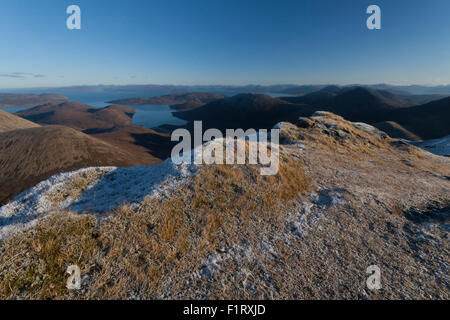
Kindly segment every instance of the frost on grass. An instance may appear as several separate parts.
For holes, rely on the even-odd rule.
[[[38,220],[53,212],[65,210],[81,213],[94,213],[99,214],[110,211],[125,203],[132,205],[138,204],[148,197],[163,197],[166,191],[180,185],[189,177],[195,174],[197,168],[188,164],[176,165],[169,159],[160,164],[151,166],[140,166],[128,168],[106,167],[86,168],[71,172],[56,175],[17,196],[12,202],[0,208],[0,240],[16,232],[35,225]]]
[[[152,197],[163,199],[168,197],[168,191],[173,190],[185,183],[198,172],[199,166],[195,164],[197,158],[203,157],[203,163],[213,163],[215,158],[204,149],[214,150],[220,146],[233,148],[235,141],[231,139],[216,139],[188,152],[187,161],[178,164],[169,159],[158,165],[132,167],[128,168],[106,167],[98,167],[86,168],[71,172],[58,174],[44,181],[27,191],[19,195],[10,203],[0,208],[0,240],[16,232],[35,225],[39,219],[45,218],[50,213],[60,211],[69,211],[77,213],[101,214],[113,211],[123,204],[133,207]],[[257,157],[259,141],[252,141],[248,144],[255,144],[249,149],[253,157]],[[272,145],[272,149],[278,146]]]
[[[438,155],[446,156],[450,156],[450,135],[447,136],[439,139],[428,140],[422,141],[413,141],[409,142],[409,143],[419,147],[427,151],[435,154]]]

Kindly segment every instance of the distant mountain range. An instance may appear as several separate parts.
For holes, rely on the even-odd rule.
[[[450,117],[450,98],[441,99],[420,105],[414,100],[414,96],[407,98],[401,97],[385,90],[376,90],[362,87],[342,88],[330,86],[303,96],[274,98],[267,95],[257,94],[241,94],[228,98],[217,100],[191,110],[174,112],[175,116],[188,121],[202,120],[205,127],[226,128],[271,128],[276,122],[287,121],[295,122],[299,116],[308,116],[318,110],[329,111],[342,116],[348,120],[373,124],[382,128],[394,137],[406,138],[413,140],[438,138],[450,134],[450,128],[448,124]]]
[[[20,94],[0,93],[0,107],[3,108],[17,107],[26,106],[33,106],[48,103],[61,103],[67,101],[67,97],[61,95],[55,94]]]
[[[135,92],[165,94],[199,92],[213,92],[227,95],[241,93],[272,93],[298,95],[302,95],[314,92],[329,86],[333,84],[313,84],[303,85],[287,84],[265,85],[243,85],[239,86],[231,85],[194,85],[190,86],[182,85],[161,85],[150,84],[146,85],[88,85],[80,86],[58,87],[35,88],[29,89],[20,89],[29,92],[54,92],[58,93],[71,92]],[[379,90],[386,90],[394,93],[398,95],[408,95],[412,94],[417,95],[450,95],[450,85],[429,86],[419,85],[405,85],[375,84],[351,84],[349,85],[339,86],[345,88],[359,86]]]
[[[173,109],[179,110],[183,110],[192,109],[207,103],[220,99],[225,98],[225,95],[210,93],[198,92],[193,93],[175,94],[154,97],[140,98],[136,98],[120,99],[107,102],[110,103],[124,105],[171,105]]]

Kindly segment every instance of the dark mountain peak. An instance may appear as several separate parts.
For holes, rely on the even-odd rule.
[[[446,107],[450,109],[450,95],[449,97],[443,98],[438,100],[432,101],[424,105],[425,106],[439,106]]]
[[[320,91],[325,92],[336,93],[336,94],[341,92],[342,90],[342,88],[338,86],[334,85],[331,85],[327,86],[321,89]]]
[[[238,106],[266,106],[278,104],[281,100],[277,98],[274,98],[268,95],[263,94],[247,93],[241,93],[243,94],[238,94],[234,96],[220,100],[222,103],[231,104]]]
[[[341,93],[341,95],[349,95],[356,97],[358,96],[363,97],[375,97],[379,96],[379,95],[376,90],[365,87],[359,86],[353,86],[355,87],[351,87],[344,89]]]

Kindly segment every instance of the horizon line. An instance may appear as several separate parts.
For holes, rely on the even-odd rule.
[[[416,83],[412,84],[403,84],[381,83],[349,83],[345,84],[327,83],[304,83],[300,84],[296,83],[285,83],[263,84],[257,84],[251,83],[238,85],[240,84],[159,84],[155,83],[135,84],[103,84],[79,84],[63,86],[44,86],[22,87],[0,88],[0,90],[33,90],[56,89],[83,87],[107,87],[148,86],[175,87],[234,87],[239,88],[252,86],[259,87],[286,86],[338,86],[342,87],[351,86],[372,86],[383,85],[397,87],[407,87],[418,86],[431,88],[436,87],[446,87],[450,86],[450,83],[444,84],[420,84]]]

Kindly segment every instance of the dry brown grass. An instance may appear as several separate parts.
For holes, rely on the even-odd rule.
[[[135,207],[124,205],[99,222],[90,217],[61,214],[44,221],[35,229],[18,234],[0,243],[0,298],[97,298],[108,299],[143,298],[241,298],[357,298],[366,279],[365,268],[371,264],[383,264],[383,277],[388,280],[386,290],[369,296],[374,298],[423,296],[430,291],[437,297],[448,297],[444,284],[432,279],[442,265],[441,257],[448,258],[448,243],[444,242],[445,234],[435,231],[436,244],[415,242],[418,226],[410,226],[403,215],[408,206],[423,200],[423,193],[437,200],[445,197],[445,181],[410,166],[410,172],[398,174],[405,166],[401,160],[406,159],[419,164],[423,162],[407,151],[398,151],[383,141],[369,142],[374,137],[366,136],[366,142],[344,141],[317,133],[315,128],[301,130],[291,127],[291,138],[306,144],[308,149],[302,154],[295,145],[282,147],[279,172],[277,176],[261,176],[257,165],[214,165],[202,167],[199,174],[164,200],[150,199]],[[311,223],[313,228],[301,238],[291,232],[285,220],[292,214],[297,218],[308,213],[297,207],[305,192],[317,192],[318,187],[335,190],[342,189],[346,199],[344,207],[325,208],[315,205],[315,210],[322,211],[326,218]],[[65,288],[65,270],[69,264],[78,264],[89,278],[83,282],[83,290],[73,293]],[[222,261],[217,275],[194,278],[207,259],[216,254],[230,259]],[[432,170],[448,174],[448,163],[431,161],[421,164]],[[237,246],[245,249],[247,245],[254,253],[240,255],[232,250]],[[427,264],[415,257],[426,252]],[[412,277],[401,269],[411,265]],[[347,127],[356,134],[363,136],[363,132]],[[334,147],[326,149],[323,141]]]
[[[34,230],[22,233],[7,239],[1,244],[0,273],[0,296],[4,298],[9,297],[18,297],[25,293],[30,298],[44,299],[61,297],[66,291],[66,270],[69,265],[76,264],[82,268],[82,273],[86,273],[89,269],[92,258],[97,249],[97,242],[94,230],[96,223],[95,218],[89,216],[77,217],[67,213],[60,213],[52,216]]]
[[[266,220],[275,219],[278,205],[285,205],[299,193],[307,189],[307,181],[300,162],[282,156],[278,176],[259,176],[259,166],[253,165],[236,166],[224,165],[205,166],[192,182],[184,186],[166,200],[147,200],[136,209],[125,205],[110,214],[110,218],[98,225],[91,217],[59,214],[42,222],[38,228],[14,236],[2,243],[2,279],[0,289],[1,297],[7,298],[33,295],[37,298],[87,297],[113,299],[133,296],[158,297],[168,285],[173,292],[187,284],[188,278],[206,256],[215,251],[222,241],[239,241],[239,233],[235,231],[243,224],[259,219]],[[67,186],[51,197],[56,201],[61,201],[68,196],[74,197],[103,172],[76,175]],[[88,287],[87,292],[70,293],[65,287],[66,267],[72,264],[80,265],[83,274],[89,274],[89,282],[82,285]]]

